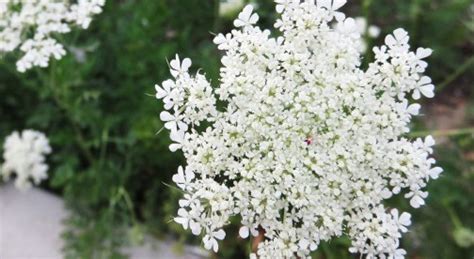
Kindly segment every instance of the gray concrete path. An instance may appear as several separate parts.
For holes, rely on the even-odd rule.
[[[67,216],[67,212],[64,207],[63,202],[60,198],[37,188],[33,188],[26,192],[22,192],[14,188],[13,184],[4,184],[0,186],[0,259],[62,259],[61,249],[63,242],[60,237],[60,234],[63,230],[62,220]],[[173,243],[165,241],[158,241],[152,238],[148,237],[144,245],[140,247],[129,247],[124,249],[124,252],[129,255],[131,259],[198,259],[207,258],[206,253],[199,248],[195,247],[186,247],[184,254],[179,255],[173,252]]]

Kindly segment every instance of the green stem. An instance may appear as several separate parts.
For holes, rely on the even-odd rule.
[[[101,139],[101,145],[99,154],[99,165],[101,166],[104,164],[107,151],[107,148],[109,140],[109,129],[108,125],[103,129]]]
[[[474,55],[469,58],[460,66],[450,75],[442,82],[439,85],[438,83],[437,90],[438,92],[445,88],[445,87],[451,83],[466,71],[473,65],[474,65]]]
[[[411,23],[410,28],[410,37],[414,43],[418,42],[419,31],[420,27],[420,16],[422,8],[420,0],[413,0],[409,10],[410,14],[410,19]]]
[[[214,16],[213,33],[217,33],[219,28],[220,18],[219,14],[220,4],[220,0],[214,0],[215,4],[214,12]]]
[[[443,136],[455,136],[469,134],[474,134],[474,127],[472,128],[454,129],[450,130],[446,130],[428,131],[419,131],[413,132],[408,134],[409,137],[422,137],[426,136],[431,135],[435,137],[438,136],[438,137]]]
[[[370,11],[372,3],[372,0],[363,0],[362,5],[362,12],[366,21],[366,27],[364,35],[364,40],[366,44],[367,48],[367,50],[364,56],[364,60],[363,61],[365,65],[368,65],[373,56],[373,52],[368,50],[372,49],[371,48],[372,44],[372,40],[369,35],[369,29],[371,21],[371,13]]]
[[[451,220],[456,228],[462,228],[463,226],[462,222],[456,214],[451,207],[445,204],[444,205],[448,213]]]
[[[90,151],[85,143],[85,138],[82,133],[81,129],[74,123],[72,119],[68,118],[68,119],[71,123],[71,125],[73,128],[76,134],[76,139],[78,143],[86,158],[91,165],[94,164],[94,160],[95,160],[93,155]]]
[[[131,216],[133,224],[137,226],[138,222],[134,209],[134,205],[132,200],[128,193],[123,186],[120,186],[117,191],[116,193],[112,198],[110,202],[110,209],[113,211],[116,205],[119,201],[123,199]]]
[[[134,209],[134,205],[132,200],[130,196],[126,190],[122,187],[121,186],[119,190],[124,198],[125,202],[130,213],[131,214],[133,223],[136,224],[138,223],[136,215]]]
[[[367,23],[366,34],[367,35],[369,25],[371,20],[371,16],[370,9],[372,4],[372,0],[363,0],[362,5],[362,12]]]

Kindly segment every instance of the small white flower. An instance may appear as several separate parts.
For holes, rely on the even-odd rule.
[[[387,37],[385,39],[385,43],[388,47],[393,48],[397,46],[404,45],[408,44],[409,38],[407,31],[401,28],[399,28],[394,31],[393,35],[387,35]]]
[[[435,145],[435,141],[433,137],[430,135],[429,135],[425,138],[425,142],[424,140],[426,147],[431,147]],[[429,153],[432,153],[432,149],[431,150],[430,148]]]
[[[219,50],[224,50],[228,48],[228,43],[231,39],[232,38],[231,34],[226,34],[225,36],[221,33],[220,33],[214,38],[213,42],[217,45]]]
[[[403,212],[399,217],[399,213],[397,209],[393,209],[392,208],[391,213],[394,219],[398,224],[397,224],[399,228],[402,232],[407,232],[408,230],[406,227],[411,225],[411,216],[409,213],[405,212]]]
[[[394,253],[393,259],[401,259],[405,258],[406,252],[404,249],[396,249],[396,251]]]
[[[239,230],[239,236],[244,239],[248,237],[249,237],[250,234],[255,237],[258,236],[259,233],[256,227],[250,228],[247,226],[242,226]]]
[[[174,221],[182,225],[184,229],[187,229],[189,225],[190,221],[190,217],[189,212],[185,209],[184,208],[180,208],[177,213],[178,215],[178,217],[176,217],[175,216]]]
[[[437,179],[439,176],[443,171],[443,169],[439,167],[435,167],[429,170],[429,176],[433,179]]]
[[[299,248],[303,250],[306,250],[309,246],[310,244],[308,240],[306,239],[301,239],[298,244]]]
[[[170,113],[167,111],[162,111],[160,114],[160,119],[165,122],[164,127],[172,131],[186,131],[188,128],[187,124],[182,121],[182,116],[178,113],[174,114],[174,115]]]
[[[412,103],[414,104],[410,104],[407,108],[407,112],[411,115],[418,115],[419,113],[419,111],[421,107],[421,105],[416,103]]]
[[[217,231],[212,231],[205,235],[203,239],[204,244],[205,248],[210,250],[211,249],[215,252],[219,251],[218,250],[218,244],[217,240],[223,240],[225,237],[225,232],[221,229]]]
[[[372,25],[368,27],[368,33],[369,37],[373,38],[377,38],[380,34],[381,31],[379,27]]]
[[[410,192],[405,195],[406,198],[410,198],[411,197],[410,201],[410,205],[414,208],[418,208],[426,203],[424,200],[428,195],[428,193],[422,191],[416,190]]]
[[[292,0],[275,0],[276,5],[276,9],[277,13],[282,13],[285,9],[286,8],[294,1]]]
[[[13,173],[16,175],[15,186],[21,190],[25,190],[31,187],[31,179],[36,186],[43,180],[47,178],[47,174],[48,166],[45,162],[45,155],[51,153],[51,148],[48,140],[44,134],[40,132],[32,130],[25,130],[20,133],[14,132],[6,138],[4,145],[4,152],[3,154],[4,162],[0,169],[0,175],[3,175],[3,179],[9,179]]]
[[[169,103],[171,101],[166,101],[166,96],[167,98],[170,94],[175,85],[174,86],[174,82],[171,80],[167,80],[162,83],[162,87],[156,84],[155,86],[156,92],[157,90],[156,97],[158,99],[164,99],[165,104]]]
[[[178,173],[174,175],[173,174],[172,180],[182,189],[186,189],[187,186],[190,185],[195,176],[193,172],[187,168],[186,169],[184,173],[182,166],[178,167]]]
[[[159,99],[163,99],[164,107],[167,110],[169,110],[176,106],[182,101],[182,95],[180,91],[176,89],[176,87],[173,81],[171,80],[167,80],[162,83],[162,87],[158,86],[160,85],[155,85],[155,88],[157,92],[156,94],[156,98]]]
[[[191,230],[193,235],[199,235],[201,232],[202,228],[200,224],[196,222],[192,221],[190,221],[189,224],[189,226]]]
[[[177,150],[182,148],[182,144],[184,140],[185,134],[185,132],[181,130],[177,130],[179,131],[172,131],[170,135],[170,139],[175,143],[172,143],[169,147],[170,151],[173,152],[177,151]]]
[[[327,9],[329,12],[330,10],[331,16],[335,17],[337,21],[341,21],[344,20],[345,16],[345,14],[341,12],[337,12],[338,8],[339,9],[346,4],[347,1],[345,0],[317,0],[317,4],[319,7]]]
[[[192,63],[190,59],[188,58],[183,59],[182,63],[178,55],[176,55],[175,59],[173,59],[170,63],[170,73],[176,78],[180,75],[182,75],[186,73],[190,67]]]
[[[423,59],[429,57],[432,53],[433,51],[431,49],[427,48],[421,48],[421,47],[416,50],[416,57],[419,59]]]
[[[238,16],[238,19],[234,20],[234,26],[239,27],[243,27],[248,26],[254,24],[258,21],[259,17],[256,13],[252,13],[253,11],[253,6],[248,4]]]
[[[420,97],[420,93],[424,96],[428,98],[430,98],[434,97],[434,85],[430,83],[432,82],[430,78],[426,76],[423,76],[418,82],[413,92],[412,97],[416,100],[418,100]]]
[[[425,140],[423,141],[420,139],[415,142],[416,146],[429,154],[432,154],[433,152],[433,148],[432,148],[435,144],[435,140],[431,135],[427,135],[429,136],[425,137]]]
[[[337,27],[340,32],[344,34],[349,35],[356,38],[360,38],[360,34],[358,30],[357,29],[356,22],[355,20],[351,18],[347,18],[340,22],[338,27]]]

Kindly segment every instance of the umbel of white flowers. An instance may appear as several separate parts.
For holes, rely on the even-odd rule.
[[[434,97],[434,88],[429,77],[422,75],[428,64],[422,60],[431,54],[431,49],[419,48],[414,52],[410,52],[407,32],[399,28],[385,38],[385,45],[373,48],[375,59],[364,72],[360,67],[361,63],[359,39],[360,33],[354,20],[338,10],[345,4],[345,0],[320,0],[316,1],[276,0],[276,11],[281,14],[275,25],[281,36],[273,39],[269,30],[263,30],[254,25],[259,19],[250,6],[246,6],[233,23],[238,28],[225,35],[219,33],[214,40],[218,49],[224,51],[219,86],[213,89],[203,73],[189,74],[190,59],[175,59],[170,62],[172,78],[156,86],[156,97],[163,100],[165,110],[160,115],[172,138],[171,151],[181,149],[186,159],[186,166],[178,168],[173,180],[184,193],[175,221],[196,235],[202,234],[205,248],[218,251],[218,241],[225,238],[224,228],[234,215],[241,219],[240,237],[256,236],[260,227],[265,238],[252,258],[309,258],[310,252],[316,250],[320,242],[344,235],[352,240],[350,252],[364,254],[369,258],[403,258],[406,252],[399,247],[399,240],[411,222],[410,214],[385,207],[382,203],[393,195],[403,195],[414,208],[420,208],[428,194],[424,189],[429,179],[436,179],[442,171],[431,157],[434,139],[430,136],[412,141],[402,136],[408,132],[410,119],[419,113],[420,104],[408,102],[411,95],[416,101],[422,96]],[[215,108],[218,99],[226,108]]]
[[[43,67],[47,67],[51,58],[59,59],[66,54],[66,52],[63,45],[54,38],[55,34],[64,34],[70,32],[73,26],[78,26],[84,29],[88,28],[93,15],[101,13],[106,0],[78,0],[73,2],[68,0],[59,1],[53,0],[8,0],[4,1],[0,1],[0,53],[12,52],[18,48],[24,55],[17,61],[16,65],[19,72],[23,72],[36,66]]]
[[[43,133],[32,130],[24,130],[21,134],[15,131],[6,138],[4,145],[4,151],[3,155],[4,163],[0,168],[0,173],[6,181],[10,178],[12,174],[16,174],[15,182],[15,186],[21,190],[25,190],[31,187],[30,178],[37,185],[43,180],[47,178],[47,174],[48,166],[45,162],[45,156],[51,152],[51,148],[48,139]]]

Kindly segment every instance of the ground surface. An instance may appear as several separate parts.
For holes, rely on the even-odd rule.
[[[61,252],[62,242],[60,235],[63,229],[61,221],[68,215],[60,198],[39,189],[34,188],[26,192],[21,192],[14,188],[13,184],[0,185],[0,259],[58,259],[62,258]],[[202,252],[199,248],[191,247],[186,247],[184,254],[178,255],[172,251],[173,243],[158,241],[148,238],[146,243],[140,247],[129,247],[124,250],[133,259],[197,259],[204,258]]]

